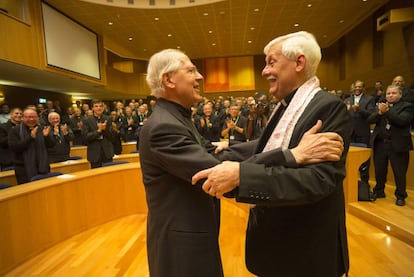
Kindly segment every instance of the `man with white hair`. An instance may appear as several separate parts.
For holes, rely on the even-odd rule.
[[[249,270],[260,277],[341,276],[348,272],[349,265],[345,219],[345,208],[342,182],[345,176],[345,160],[350,141],[351,128],[345,105],[338,97],[321,90],[318,79],[315,74],[321,58],[321,50],[312,34],[305,32],[297,32],[273,39],[264,49],[267,62],[261,74],[269,81],[269,93],[280,100],[260,138],[254,141],[232,147],[233,152],[238,146],[241,153],[245,153],[244,162],[226,162],[198,173],[193,178],[193,184],[202,179],[207,178],[203,185],[204,192],[220,198],[224,193],[232,191],[237,201],[256,205],[250,211],[249,221],[246,236],[246,263]],[[295,154],[295,149],[305,132],[320,120],[323,124],[321,132],[336,132],[342,136],[345,150],[338,161],[312,163],[292,159],[282,151],[278,155],[266,153],[274,149],[291,149],[291,153]],[[256,153],[252,158],[250,153]]]
[[[219,277],[223,276],[218,240],[220,207],[219,200],[204,193],[200,186],[191,186],[191,178],[197,171],[217,165],[219,161],[210,154],[216,150],[214,146],[205,141],[197,131],[191,119],[191,108],[201,101],[200,88],[203,77],[189,58],[183,52],[173,49],[167,49],[154,54],[149,61],[147,75],[147,82],[157,100],[153,112],[141,129],[139,145],[141,166],[148,207],[147,230],[147,248],[150,277]],[[337,160],[342,152],[342,142],[339,136],[333,133],[315,134],[318,128],[312,128],[312,131],[307,134],[291,156],[293,160],[303,161],[312,156],[317,161]],[[278,151],[269,151],[270,156]]]

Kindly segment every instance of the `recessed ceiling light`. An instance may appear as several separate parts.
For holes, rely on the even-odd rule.
[[[250,40],[247,42],[250,44],[253,42]]]
[[[211,30],[209,30],[208,33],[211,34],[214,32]]]
[[[312,4],[308,4],[307,6],[308,8],[312,7]]]
[[[129,37],[128,40],[131,41],[134,39],[131,37]]]
[[[166,36],[171,37],[172,37],[172,34],[169,34]]]
[[[208,12],[204,12],[203,15],[204,16],[208,16],[210,14]]]
[[[255,30],[255,27],[250,27],[250,31],[251,29],[252,31]]]
[[[213,43],[210,45],[215,46],[216,46],[216,43]]]
[[[220,11],[219,14],[221,15],[225,15],[225,11]]]
[[[255,12],[259,12],[261,10],[259,8],[255,8],[254,11]]]
[[[113,25],[113,22],[108,22],[108,26],[109,24],[110,26]]]
[[[344,23],[344,20],[340,19],[342,20],[339,20],[339,22],[340,24]]]
[[[182,47],[180,46],[175,47],[178,49],[179,49]]]
[[[296,23],[295,22],[294,27],[299,27],[299,25],[300,24]]]
[[[154,18],[155,21],[159,21],[159,18],[157,17]]]

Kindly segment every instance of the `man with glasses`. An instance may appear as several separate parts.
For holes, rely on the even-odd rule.
[[[39,174],[45,174],[50,172],[47,148],[55,146],[55,140],[49,135],[51,128],[50,126],[43,127],[39,126],[39,118],[36,110],[27,107],[23,112],[23,121],[11,129],[8,138],[9,146],[13,153],[13,161],[15,169],[15,173],[18,184],[30,182],[31,178]]]

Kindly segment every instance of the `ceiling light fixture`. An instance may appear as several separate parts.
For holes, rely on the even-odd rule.
[[[251,29],[252,31],[255,30],[255,27],[250,27],[250,31]]]
[[[112,26],[113,24],[113,22],[108,22],[108,25]]]
[[[297,27],[299,27],[299,25],[300,24],[296,23],[292,26]]]
[[[171,37],[172,37],[172,34],[169,34],[166,36]]]
[[[160,19],[157,17],[154,18],[155,21],[159,21]]]
[[[312,4],[308,4],[307,7],[310,8],[312,7]]]
[[[256,9],[255,7],[254,12],[259,12],[261,10],[257,8]]]
[[[131,41],[134,39],[131,37],[129,37],[128,40]]]
[[[210,14],[208,12],[204,12],[203,15],[204,16],[208,16]]]

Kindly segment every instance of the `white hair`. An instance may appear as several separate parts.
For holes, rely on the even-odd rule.
[[[304,55],[306,58],[306,62],[304,70],[306,78],[308,79],[314,76],[321,60],[321,50],[313,34],[303,31],[297,32],[278,37],[269,42],[264,48],[264,54],[267,55],[270,49],[275,45],[281,43],[281,51],[283,55],[287,58],[291,60],[296,60],[299,55]]]
[[[150,59],[147,68],[147,73],[146,80],[151,90],[151,94],[157,98],[161,97],[164,93],[165,89],[162,82],[162,78],[163,74],[177,71],[182,65],[183,59],[187,57],[183,52],[175,49],[166,49],[154,54]]]

